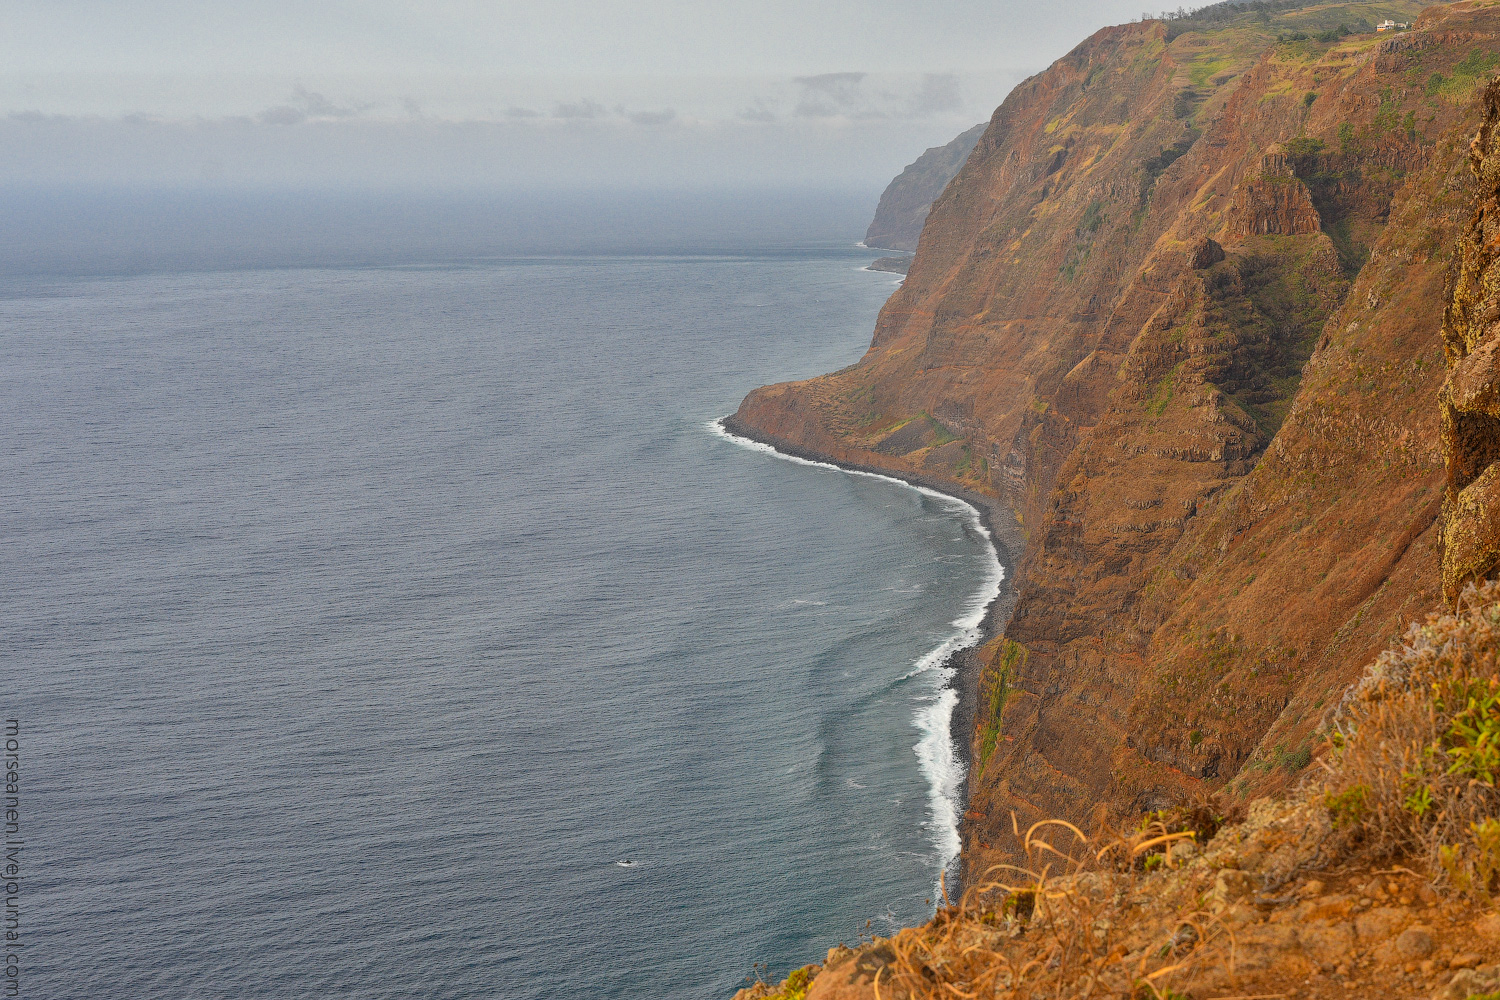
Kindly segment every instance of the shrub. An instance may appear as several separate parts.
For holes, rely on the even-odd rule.
[[[793,971],[778,988],[772,989],[757,976],[757,986],[763,991],[759,994],[762,1000],[804,1000],[815,976],[818,966],[807,966]]]
[[[1326,793],[1324,801],[1331,820],[1336,828],[1345,828],[1359,824],[1365,817],[1370,789],[1361,783],[1337,793]]]
[[[1312,762],[1312,751],[1310,747],[1304,746],[1285,755],[1282,759],[1281,764],[1286,771],[1294,773],[1303,770]]]
[[[812,971],[811,967],[805,967],[794,971],[790,974],[781,993],[786,1000],[803,1000],[810,985]]]
[[[1294,160],[1307,160],[1320,154],[1324,148],[1323,140],[1307,136],[1299,136],[1285,143],[1284,147],[1288,156]],[[1314,93],[1307,96],[1314,97]]]
[[[1402,805],[1407,811],[1420,818],[1426,816],[1432,809],[1433,803],[1432,790],[1428,786],[1422,785],[1406,797]]]
[[[1500,771],[1500,678],[1492,678],[1486,683],[1473,683],[1468,690],[1465,707],[1454,716],[1443,742],[1447,754],[1453,761],[1448,773],[1458,775],[1469,775],[1491,786],[1495,784],[1496,773]]]
[[[1346,852],[1378,856],[1402,856],[1417,862],[1461,892],[1480,895],[1498,890],[1490,885],[1500,874],[1500,795],[1494,779],[1500,775],[1500,582],[1465,589],[1454,613],[1429,615],[1425,622],[1411,626],[1400,645],[1380,655],[1334,711],[1331,720],[1329,770],[1322,793],[1334,826],[1344,833]]]
[[[1465,894],[1488,900],[1500,889],[1500,820],[1489,818],[1479,823],[1471,824],[1469,832],[1473,842],[1441,846],[1439,850],[1440,862],[1454,888]]]

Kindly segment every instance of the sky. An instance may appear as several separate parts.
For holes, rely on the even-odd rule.
[[[1142,17],[1138,0],[1042,4],[1008,0],[759,0],[753,3],[668,0],[430,0],[257,0],[256,4],[124,0],[8,0],[0,6],[0,184],[561,188],[881,185],[924,150],[988,118],[1009,90],[1103,26]]]

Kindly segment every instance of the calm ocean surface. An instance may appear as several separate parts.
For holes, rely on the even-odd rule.
[[[840,368],[861,356],[893,277],[860,269],[876,255],[853,247],[875,199],[789,193],[733,202],[711,196],[518,203],[104,194],[17,199],[0,213],[0,688],[4,715],[21,719],[23,995],[41,998],[728,998],[758,961],[778,976],[840,942],[928,915],[939,868],[954,850],[942,671],[927,668],[995,585],[993,551],[954,503],[890,482],[792,462],[732,442],[711,428],[755,385]]]

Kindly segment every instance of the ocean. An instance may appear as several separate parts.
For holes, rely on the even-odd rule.
[[[894,276],[862,269],[877,254],[854,245],[875,201],[871,193],[773,192],[516,197],[201,192],[11,192],[0,207],[0,490],[0,714],[19,721],[21,995],[52,998],[727,998],[755,971],[778,977],[838,944],[925,918],[953,854],[961,768],[952,745],[945,653],[974,639],[984,604],[1001,586],[998,561],[971,508],[903,484],[781,457],[727,435],[716,424],[755,385],[834,370],[860,358]]]

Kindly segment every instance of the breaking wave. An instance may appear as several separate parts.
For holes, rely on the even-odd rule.
[[[983,539],[986,552],[986,570],[980,586],[951,623],[954,631],[916,661],[901,680],[929,677],[930,693],[920,702],[912,723],[921,735],[913,748],[928,786],[930,822],[928,827],[939,855],[939,870],[947,873],[957,860],[961,847],[959,828],[961,812],[960,794],[966,771],[953,739],[952,720],[959,698],[952,684],[957,672],[952,659],[982,639],[982,624],[989,607],[1000,594],[1005,574],[994,541],[977,508],[963,499],[895,477],[788,454],[769,445],[728,431],[722,417],[707,424],[710,432],[743,448],[802,465],[835,470],[848,474],[898,483],[935,500],[963,518],[967,527]]]

